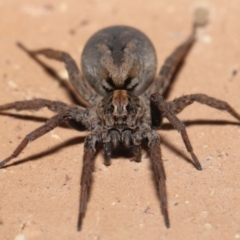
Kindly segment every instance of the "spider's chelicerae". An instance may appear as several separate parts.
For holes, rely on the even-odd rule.
[[[190,35],[186,41],[177,48],[165,61],[158,75],[155,79],[156,65],[156,56],[154,48],[149,39],[140,31],[131,27],[123,26],[115,26],[106,28],[99,31],[90,38],[85,47],[82,54],[82,76],[73,58],[67,53],[50,49],[43,49],[35,51],[30,51],[20,45],[32,57],[42,55],[65,63],[71,83],[77,92],[85,101],[85,107],[75,105],[69,106],[63,102],[38,99],[10,103],[0,106],[0,111],[12,109],[21,110],[37,110],[44,107],[57,113],[44,124],[26,136],[12,154],[0,163],[0,169],[8,162],[19,155],[29,142],[33,141],[47,133],[64,122],[78,130],[86,129],[90,133],[85,140],[81,181],[80,204],[77,229],[80,230],[82,226],[82,221],[86,211],[86,205],[88,200],[97,144],[102,143],[105,165],[110,165],[112,151],[120,146],[130,150],[135,161],[141,161],[141,146],[145,141],[148,145],[148,149],[155,177],[163,215],[166,227],[170,227],[167,204],[166,181],[160,147],[160,136],[154,129],[159,129],[163,118],[167,118],[175,129],[179,131],[187,150],[190,154],[195,165],[198,170],[202,169],[191,145],[184,124],[175,116],[194,101],[220,110],[224,110],[240,121],[240,115],[227,103],[203,94],[197,94],[185,95],[168,102],[163,99],[163,95],[169,87],[172,78],[175,73],[196,40],[196,31],[198,27],[205,24],[206,19],[196,18]]]

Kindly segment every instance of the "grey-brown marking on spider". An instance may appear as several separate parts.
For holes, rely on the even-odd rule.
[[[149,85],[153,82],[156,70],[156,56],[154,48],[151,42],[143,33],[136,29],[125,26],[114,27],[116,26],[100,30],[91,37],[84,48],[82,56],[82,70],[84,75],[90,84],[95,90],[98,93],[103,96],[116,89],[125,89],[130,91],[136,95],[143,93]]]
[[[170,227],[167,203],[166,180],[160,148],[160,135],[152,129],[161,127],[162,118],[167,118],[175,129],[179,131],[187,150],[190,154],[197,169],[203,170],[193,150],[184,125],[175,115],[180,112],[186,107],[194,102],[198,102],[220,110],[225,110],[240,122],[240,115],[227,103],[203,94],[194,94],[182,96],[167,103],[162,96],[170,85],[171,79],[185,58],[196,39],[196,31],[198,27],[207,24],[206,9],[198,9],[190,36],[168,57],[161,68],[158,76],[154,79],[156,68],[156,56],[154,48],[151,42],[143,33],[136,29],[124,26],[116,26],[103,29],[92,36],[87,43],[82,54],[82,76],[76,63],[68,53],[49,49],[43,49],[29,52],[22,44],[18,45],[31,56],[42,55],[65,63],[69,76],[69,80],[77,92],[86,102],[86,108],[74,105],[70,106],[61,102],[42,99],[14,102],[0,106],[0,111],[14,109],[19,110],[36,110],[45,107],[57,114],[40,127],[27,135],[9,157],[0,162],[0,169],[8,162],[19,155],[29,142],[33,141],[52,130],[63,122],[67,122],[77,130],[85,129],[91,133],[85,138],[81,183],[80,202],[77,229],[81,230],[83,218],[86,212],[86,207],[90,189],[97,144],[103,143],[104,162],[106,166],[110,165],[112,151],[120,146],[131,149],[135,161],[141,161],[141,143],[147,142],[158,191],[162,212],[166,227]]]

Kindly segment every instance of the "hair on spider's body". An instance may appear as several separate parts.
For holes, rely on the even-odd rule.
[[[82,54],[82,77],[76,63],[68,53],[49,49],[30,51],[20,44],[18,45],[36,60],[36,55],[42,55],[65,63],[69,75],[69,79],[72,85],[85,102],[88,107],[70,106],[61,102],[42,99],[14,102],[0,106],[0,111],[12,109],[21,110],[31,109],[35,110],[45,107],[57,114],[51,118],[47,122],[26,136],[12,154],[0,163],[0,168],[12,159],[18,156],[28,143],[35,140],[61,124],[63,122],[68,122],[70,126],[80,131],[86,129],[91,133],[85,138],[81,182],[81,187],[78,223],[78,231],[82,226],[82,221],[86,211],[86,205],[88,200],[97,143],[102,143],[105,165],[110,165],[112,151],[120,146],[130,149],[136,162],[141,160],[141,145],[144,141],[148,143],[149,156],[151,160],[161,204],[161,209],[166,227],[170,227],[167,203],[166,181],[160,147],[160,136],[154,129],[160,127],[163,118],[167,118],[170,122],[180,133],[186,148],[190,154],[195,165],[198,170],[202,169],[191,145],[184,124],[175,116],[187,106],[194,102],[198,102],[220,110],[224,110],[240,121],[240,115],[227,103],[203,94],[194,94],[182,96],[170,102],[165,101],[162,96],[167,90],[174,75],[195,41],[197,27],[207,23],[203,19],[204,14],[200,14],[201,20],[195,19],[192,31],[188,39],[177,48],[165,61],[158,76],[154,79],[157,64],[155,50],[150,40],[140,31],[132,27],[120,26],[109,27],[101,30],[93,35],[86,44]]]

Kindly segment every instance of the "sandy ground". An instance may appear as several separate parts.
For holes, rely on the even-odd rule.
[[[171,229],[165,228],[153,182],[149,159],[144,157],[141,163],[135,163],[123,158],[114,159],[110,167],[104,167],[101,153],[97,156],[94,175],[94,181],[82,231],[76,232],[82,152],[85,133],[81,133],[71,129],[60,127],[29,145],[18,158],[0,171],[0,238],[5,240],[46,239],[94,239],[98,240],[143,239],[153,240],[162,239],[240,239],[240,182],[239,178],[240,162],[240,129],[235,119],[227,114],[195,103],[178,116],[184,121],[195,151],[203,166],[203,171],[198,171],[185,160],[189,158],[178,132],[171,129],[160,131],[163,141],[162,149],[167,178],[167,187]],[[72,103],[72,99],[62,85],[47,74],[38,65],[16,46],[16,42],[20,41],[30,48],[52,47],[69,52],[78,61],[84,45],[89,37],[96,31],[106,26],[117,24],[129,25],[138,28],[147,34],[155,45],[160,66],[173,49],[189,35],[194,7],[205,5],[210,10],[210,23],[201,33],[184,66],[172,87],[169,99],[190,93],[204,93],[229,102],[240,113],[240,64],[240,23],[239,19],[240,3],[236,0],[214,0],[210,1],[174,0],[165,1],[155,0],[144,1],[136,0],[109,1],[105,0],[67,0],[0,1],[0,103],[36,98],[44,98]],[[0,115],[0,137],[1,159],[8,157],[25,135],[42,124],[52,113],[44,109],[35,113],[27,111],[21,113],[26,117],[16,116],[13,110],[10,115]],[[63,64],[48,60],[44,61],[62,74],[65,73]]]

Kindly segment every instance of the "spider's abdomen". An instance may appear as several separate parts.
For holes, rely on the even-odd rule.
[[[112,27],[104,28],[93,35],[86,44],[82,54],[82,68],[83,74],[86,79],[95,90],[98,93],[103,96],[112,91],[118,89],[125,89],[137,95],[139,95],[146,90],[146,89],[153,81],[156,70],[157,63],[155,50],[151,42],[145,34],[135,28],[124,26],[114,26]]]

